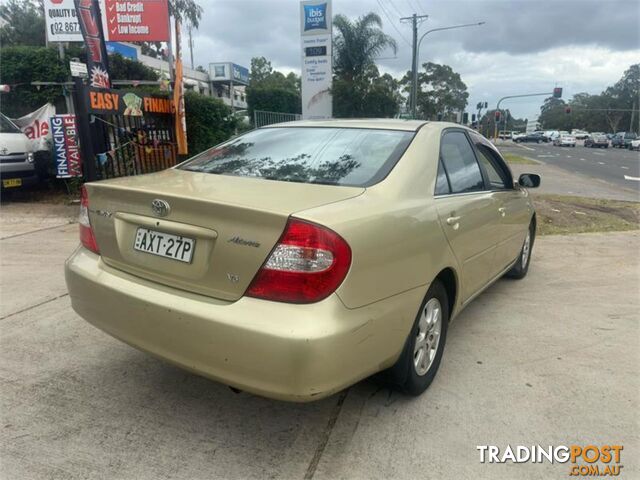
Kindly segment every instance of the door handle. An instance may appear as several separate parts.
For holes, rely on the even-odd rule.
[[[446,219],[446,223],[451,226],[453,226],[457,225],[459,221],[462,218],[459,216],[451,216]]]
[[[506,214],[506,209],[504,207],[500,207],[499,209],[498,207],[498,211],[503,218]]]

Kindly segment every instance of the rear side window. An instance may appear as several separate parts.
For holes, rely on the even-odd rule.
[[[0,114],[0,133],[21,133],[21,130],[14,125],[9,119],[2,114]]]
[[[279,127],[254,130],[206,151],[179,166],[180,169],[216,174],[262,178],[271,180],[338,185],[367,186],[377,183],[386,176],[395,165],[413,138],[415,132],[375,129],[307,127]]]
[[[478,155],[478,159],[487,176],[492,189],[505,189],[512,188],[513,182],[508,169],[498,154],[482,136],[475,134],[470,134],[475,145]]]
[[[440,157],[445,169],[449,182],[451,193],[463,193],[484,190],[484,185],[483,178],[479,166],[472,148],[465,134],[459,131],[447,132],[442,136],[440,150]]]

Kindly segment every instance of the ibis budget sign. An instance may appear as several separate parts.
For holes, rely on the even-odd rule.
[[[331,0],[303,0],[300,5],[301,45],[301,63],[302,115],[304,119],[324,119],[332,117],[332,97],[330,91],[332,83],[332,25]]]

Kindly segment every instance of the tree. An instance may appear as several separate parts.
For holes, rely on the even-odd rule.
[[[169,0],[169,14],[175,18],[179,22],[189,25],[194,29],[198,29],[203,10],[201,6],[194,0]],[[154,58],[165,59],[168,51],[166,46],[166,42],[159,42],[132,42],[141,46],[141,50],[142,54],[150,56]]]
[[[255,57],[251,59],[250,82],[247,92],[248,115],[252,118],[254,110],[261,110],[288,113],[301,113],[301,97],[300,78],[292,72],[286,75],[272,68],[271,62],[264,57]]]
[[[380,75],[376,65],[370,65],[367,69],[350,80],[338,77],[334,78],[332,90],[333,102],[333,115],[338,118],[355,118],[392,117],[398,113],[401,98],[398,87],[398,82],[389,74]]]
[[[0,45],[5,46],[27,45],[32,46],[45,46],[46,42],[46,31],[42,0],[37,1],[29,0],[9,0],[4,4],[0,6],[0,15],[6,22],[0,29]]]
[[[390,48],[394,53],[398,50],[395,40],[382,31],[382,21],[376,13],[369,13],[353,21],[342,15],[335,15],[333,24],[337,31],[334,41],[334,74],[332,90],[333,102],[333,113],[335,117],[391,117],[397,113],[401,99],[397,81],[387,74],[381,76],[375,63],[375,59],[383,50]]]
[[[337,32],[334,41],[334,75],[340,79],[351,80],[372,65],[375,65],[375,58],[385,49],[390,48],[395,55],[397,51],[397,45],[395,40],[383,32],[381,18],[376,14],[371,12],[353,21],[340,14],[334,17],[333,25]]]
[[[437,119],[440,115],[443,120],[453,120],[456,112],[464,111],[469,96],[466,85],[462,80],[460,75],[452,70],[448,65],[441,65],[429,62],[422,65],[424,71],[418,73],[417,113],[419,118],[430,119]],[[405,91],[410,92],[412,79],[411,72],[407,72],[401,81]]]

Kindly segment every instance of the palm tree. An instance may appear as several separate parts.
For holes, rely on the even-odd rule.
[[[382,22],[380,17],[372,12],[352,21],[343,15],[339,14],[334,17],[333,26],[337,29],[337,34],[334,40],[334,71],[337,76],[349,80],[366,71],[368,67],[375,64],[374,60],[384,49],[391,48],[395,54],[397,50],[397,45],[394,39],[382,31]]]

